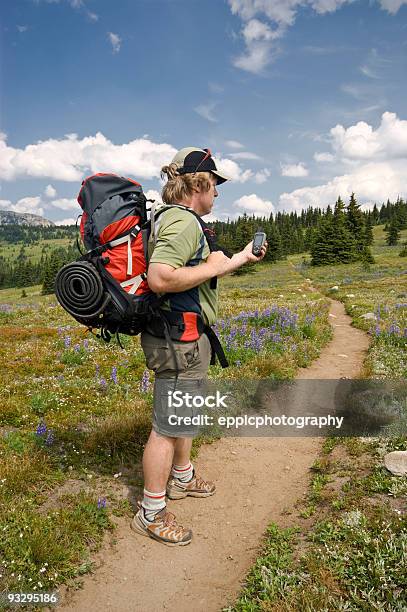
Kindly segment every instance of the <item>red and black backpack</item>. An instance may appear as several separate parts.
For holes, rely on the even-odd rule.
[[[220,344],[212,329],[196,313],[164,311],[161,307],[167,296],[159,297],[150,290],[147,281],[148,255],[148,243],[153,225],[157,219],[169,207],[162,207],[155,213],[154,200],[147,200],[140,184],[131,179],[105,173],[99,173],[84,179],[77,199],[83,211],[80,226],[81,237],[87,251],[77,260],[64,266],[57,274],[55,288],[56,296],[61,306],[79,322],[90,329],[98,329],[102,338],[108,342],[113,334],[137,335],[145,329],[159,336],[164,336],[169,340],[191,341],[198,339],[202,333],[206,333],[211,341],[213,352],[217,354],[222,365],[226,368],[227,362]],[[217,250],[213,232],[196,213],[189,209],[184,209],[196,217],[206,238],[210,251]],[[152,209],[147,209],[147,202],[152,202]],[[210,285],[216,288],[216,277]]]

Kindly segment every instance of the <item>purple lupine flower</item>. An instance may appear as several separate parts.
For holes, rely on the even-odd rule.
[[[97,363],[95,369],[95,378],[98,379],[100,371],[100,367]]]
[[[118,384],[117,373],[117,368],[115,365],[112,369],[111,376],[112,381],[113,379],[114,384]]]
[[[150,375],[148,370],[146,368],[143,373],[140,386],[143,393],[147,393],[149,389],[150,385]]]
[[[62,327],[58,327],[57,331],[58,335],[61,335],[63,333],[63,329]]]
[[[398,335],[400,332],[400,328],[394,321],[390,327],[389,326],[388,333],[390,335]]]
[[[68,349],[71,343],[71,339],[70,336],[66,336],[64,339],[64,345],[66,349]]]
[[[43,435],[47,432],[47,428],[45,423],[46,422],[42,421],[38,424],[36,431],[36,435],[38,436],[42,436]]]
[[[107,383],[106,379],[102,377],[101,379],[100,377],[99,384],[100,386],[102,391],[105,391],[107,388]]]
[[[99,498],[97,504],[97,508],[99,509],[106,508],[106,498]]]
[[[86,351],[89,347],[89,343],[88,339],[84,339],[86,340],[83,340],[83,346]]]
[[[79,353],[80,349],[81,348],[79,344],[75,344],[73,348],[76,353]]]
[[[380,335],[381,332],[380,327],[381,326],[377,325],[375,326],[375,330],[374,332],[376,337]]]
[[[45,443],[47,446],[51,446],[54,442],[55,438],[54,434],[52,430],[49,430],[48,433],[47,437],[45,441]]]

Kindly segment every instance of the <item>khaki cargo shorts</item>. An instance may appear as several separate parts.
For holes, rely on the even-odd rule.
[[[188,399],[180,405],[181,400],[188,396],[205,395],[208,370],[211,356],[211,347],[208,337],[203,333],[198,340],[191,342],[172,341],[177,358],[179,372],[176,378],[176,368],[172,352],[165,338],[158,338],[144,331],[141,335],[141,345],[145,355],[147,367],[155,372],[153,411],[153,430],[162,435],[172,437],[195,437],[199,431],[199,426],[189,422],[191,417],[196,417],[201,411],[193,405],[185,405],[192,403]]]

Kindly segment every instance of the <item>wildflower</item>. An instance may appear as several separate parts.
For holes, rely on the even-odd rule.
[[[118,384],[117,373],[117,367],[114,366],[112,369],[111,376],[112,381],[113,379],[114,384]]]
[[[99,381],[100,386],[103,391],[107,389],[107,383],[106,379],[102,377]]]
[[[79,344],[75,344],[73,348],[76,353],[78,353],[79,352],[81,347],[80,346]]]
[[[141,381],[141,390],[143,393],[147,393],[149,389],[150,385],[150,377],[148,369],[144,370]]]
[[[86,338],[83,342],[83,346],[85,350],[87,350],[89,346],[89,342]]]
[[[53,443],[55,438],[52,430],[49,430],[48,433],[47,437],[45,441],[45,443],[47,446],[51,446]]]
[[[64,343],[65,349],[68,349],[69,348],[71,343],[71,339],[70,336],[66,336],[64,339]]]
[[[40,436],[44,435],[47,431],[47,429],[46,425],[44,421],[41,421],[37,427],[36,431],[36,435]]]
[[[100,371],[100,367],[97,363],[95,370],[95,378],[97,379],[99,376]]]
[[[400,328],[394,321],[391,326],[389,328],[388,333],[391,335],[398,335],[400,332]]]
[[[98,499],[97,508],[99,509],[106,508],[106,498],[100,498]]]

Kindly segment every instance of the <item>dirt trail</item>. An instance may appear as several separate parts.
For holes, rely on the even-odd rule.
[[[241,588],[242,582],[256,557],[256,553],[265,529],[273,520],[283,527],[292,524],[284,511],[291,508],[306,491],[309,479],[309,470],[320,449],[322,438],[293,438],[224,438],[211,445],[201,447],[196,465],[197,471],[205,477],[216,482],[217,492],[213,497],[202,499],[190,498],[169,502],[169,509],[175,513],[180,522],[193,528],[194,540],[188,547],[170,548],[132,533],[126,520],[119,520],[116,532],[117,544],[111,548],[106,544],[97,558],[98,568],[93,575],[85,576],[83,590],[65,593],[58,610],[77,612],[92,612],[100,609],[117,612],[154,612],[165,610],[172,612],[216,612],[233,603]],[[358,375],[369,341],[366,334],[350,326],[351,318],[347,316],[341,303],[332,300],[330,311],[334,335],[333,339],[311,366],[299,372],[298,379],[327,379],[352,378]]]

